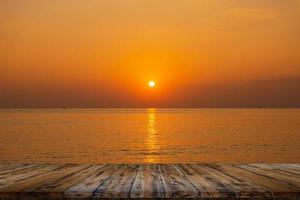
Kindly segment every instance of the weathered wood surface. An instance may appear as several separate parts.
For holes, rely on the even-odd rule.
[[[114,198],[185,198],[208,199],[300,199],[300,164],[140,164],[103,164],[95,165],[85,164],[81,165],[77,164],[0,164],[0,199],[91,199]]]

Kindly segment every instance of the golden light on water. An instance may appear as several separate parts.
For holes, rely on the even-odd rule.
[[[160,147],[159,146],[157,136],[157,130],[156,113],[156,109],[152,108],[147,110],[148,117],[147,130],[146,143],[147,151],[148,149],[147,155],[145,158],[145,162],[150,163],[154,163],[159,161],[157,154],[158,151]]]

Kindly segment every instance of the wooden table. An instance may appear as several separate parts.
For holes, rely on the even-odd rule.
[[[193,198],[206,199],[210,198],[219,199],[251,199],[300,199],[300,164],[101,164],[97,165],[93,164],[0,164],[0,199],[89,199],[112,198]]]

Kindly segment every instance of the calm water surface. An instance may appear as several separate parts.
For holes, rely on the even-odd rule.
[[[32,110],[0,110],[0,162],[28,162],[73,163],[147,163],[158,162],[163,163],[188,162],[300,162],[300,109],[34,109]]]

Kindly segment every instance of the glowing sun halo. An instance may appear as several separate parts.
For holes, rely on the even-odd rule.
[[[149,81],[148,86],[152,88],[154,88],[156,85],[155,81]]]

